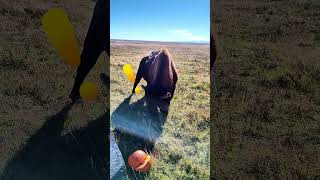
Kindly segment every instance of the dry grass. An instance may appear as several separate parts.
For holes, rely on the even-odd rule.
[[[215,29],[218,35],[218,58],[212,76],[212,94],[211,98],[212,108],[212,121],[211,132],[212,176],[219,179],[315,179],[320,177],[320,146],[319,125],[320,115],[320,80],[319,76],[320,60],[319,38],[320,32],[320,1],[279,1],[267,0],[259,1],[229,0],[227,1],[216,1],[213,5],[215,10],[213,19]]]
[[[75,155],[86,150],[73,142],[81,142],[85,136],[83,134],[88,133],[89,125],[96,123],[99,118],[107,113],[109,105],[108,98],[105,86],[99,85],[101,92],[98,99],[92,103],[75,104],[69,112],[69,116],[62,116],[64,113],[59,112],[69,101],[67,97],[73,85],[75,70],[67,66],[60,58],[48,42],[45,35],[42,30],[41,26],[40,19],[48,8],[57,7],[65,7],[76,30],[81,45],[82,44],[93,12],[94,2],[88,1],[30,1],[26,0],[20,1],[12,1],[0,0],[0,19],[1,23],[0,30],[0,68],[1,84],[0,95],[1,99],[0,116],[0,174],[6,169],[15,168],[16,159],[29,156],[25,148],[30,147],[34,149],[32,137],[43,130],[45,124],[51,120],[58,122],[57,117],[66,118],[61,130],[54,139],[59,139],[51,143],[60,142],[66,144],[58,148],[49,149],[39,162],[35,160],[41,156],[30,157],[37,168],[46,169],[44,167],[59,168],[59,163],[54,164],[63,158],[72,158],[72,155],[64,154],[69,149]],[[86,79],[99,83],[99,73],[104,72],[108,69],[107,66],[106,55],[102,54],[97,64]],[[51,136],[47,139],[45,138],[41,139],[49,145]],[[25,158],[26,167],[32,167],[29,161]],[[72,168],[70,167],[69,175],[73,175]],[[55,179],[60,179],[58,172]],[[68,178],[68,173],[66,173],[64,178]],[[37,148],[46,148],[39,145]],[[51,179],[55,177],[54,175],[50,175]],[[60,166],[60,171],[65,166]],[[16,168],[17,173],[21,172]],[[54,129],[54,127],[48,129]]]
[[[102,54],[97,64],[86,79],[99,83],[100,94],[96,102],[75,104],[70,110],[67,96],[71,89],[74,80],[75,70],[68,67],[60,58],[48,42],[41,28],[40,19],[49,7],[65,7],[75,28],[81,45],[82,44],[91,18],[94,2],[82,0],[58,1],[46,1],[34,0],[12,1],[0,0],[0,41],[1,85],[0,94],[1,100],[0,117],[0,173],[4,179],[8,179],[12,169],[16,178],[33,178],[37,176],[55,179],[85,178],[91,175],[101,175],[97,171],[101,172],[100,166],[99,155],[107,153],[101,144],[108,138],[103,136],[104,124],[108,121],[109,94],[99,81],[99,73],[108,71],[108,66],[106,54]],[[156,146],[157,158],[152,171],[148,177],[152,179],[175,178],[203,179],[209,177],[209,72],[209,46],[181,45],[165,45],[172,53],[180,74],[177,92],[172,104],[170,113],[160,141]],[[125,80],[121,69],[123,64],[127,62],[132,64],[136,70],[138,61],[152,50],[158,49],[164,45],[146,44],[135,45],[123,44],[112,46],[111,75],[112,80],[111,97],[111,108],[115,108],[131,92],[131,85]],[[140,99],[142,95],[134,96],[133,100]],[[88,153],[96,152],[99,154],[90,154],[88,159]],[[32,172],[41,172],[36,175]]]

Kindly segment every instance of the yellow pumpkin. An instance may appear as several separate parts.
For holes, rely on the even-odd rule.
[[[92,101],[96,99],[98,95],[98,87],[96,83],[92,82],[85,82],[81,85],[80,90],[80,94],[81,98],[83,98],[85,100]]]

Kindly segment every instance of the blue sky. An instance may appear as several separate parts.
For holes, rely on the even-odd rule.
[[[111,23],[110,21],[111,38],[114,39],[142,40],[155,41],[173,41],[177,42],[182,41],[209,41],[210,34],[210,0],[131,0],[110,0],[110,15]]]

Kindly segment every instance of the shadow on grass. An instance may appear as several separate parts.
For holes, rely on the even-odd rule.
[[[24,179],[41,180],[58,180],[82,179],[86,180],[91,179],[107,179],[107,174],[106,170],[108,159],[107,160],[106,150],[109,145],[109,142],[107,136],[107,123],[106,121],[109,117],[109,112],[107,112],[95,120],[89,123],[87,127],[85,128],[74,131],[65,135],[60,135],[63,128],[64,122],[74,103],[69,103],[56,114],[48,118],[43,126],[30,138],[25,147],[16,154],[6,166],[0,179],[3,180],[20,180]]]
[[[148,174],[142,173],[138,173],[134,171],[128,166],[127,161],[128,157],[136,150],[144,150],[150,153],[153,152],[155,143],[157,139],[161,136],[163,129],[163,125],[165,124],[167,117],[167,112],[161,112],[157,110],[157,106],[161,106],[160,102],[147,96],[144,97],[136,102],[130,104],[132,94],[123,101],[111,115],[112,126],[115,130],[115,135],[120,150],[126,163],[127,169],[127,173],[130,179],[145,179]]]

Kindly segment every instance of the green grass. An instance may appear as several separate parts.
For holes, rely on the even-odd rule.
[[[122,71],[122,67],[127,63],[131,64],[135,72],[141,59],[153,51],[161,48],[166,47],[172,55],[179,75],[176,92],[171,104],[167,120],[163,128],[163,132],[157,142],[154,150],[155,162],[149,175],[147,175],[147,179],[209,179],[209,129],[210,125],[209,112],[209,93],[210,89],[209,80],[209,45],[166,44],[148,43],[138,44],[134,42],[121,42],[115,41],[111,43],[111,103],[111,113],[113,113],[120,103],[131,94],[132,85],[126,78]],[[138,95],[134,95],[130,103],[134,103],[143,97],[144,93]],[[141,84],[147,85],[143,80]],[[129,150],[134,152],[134,149]]]

